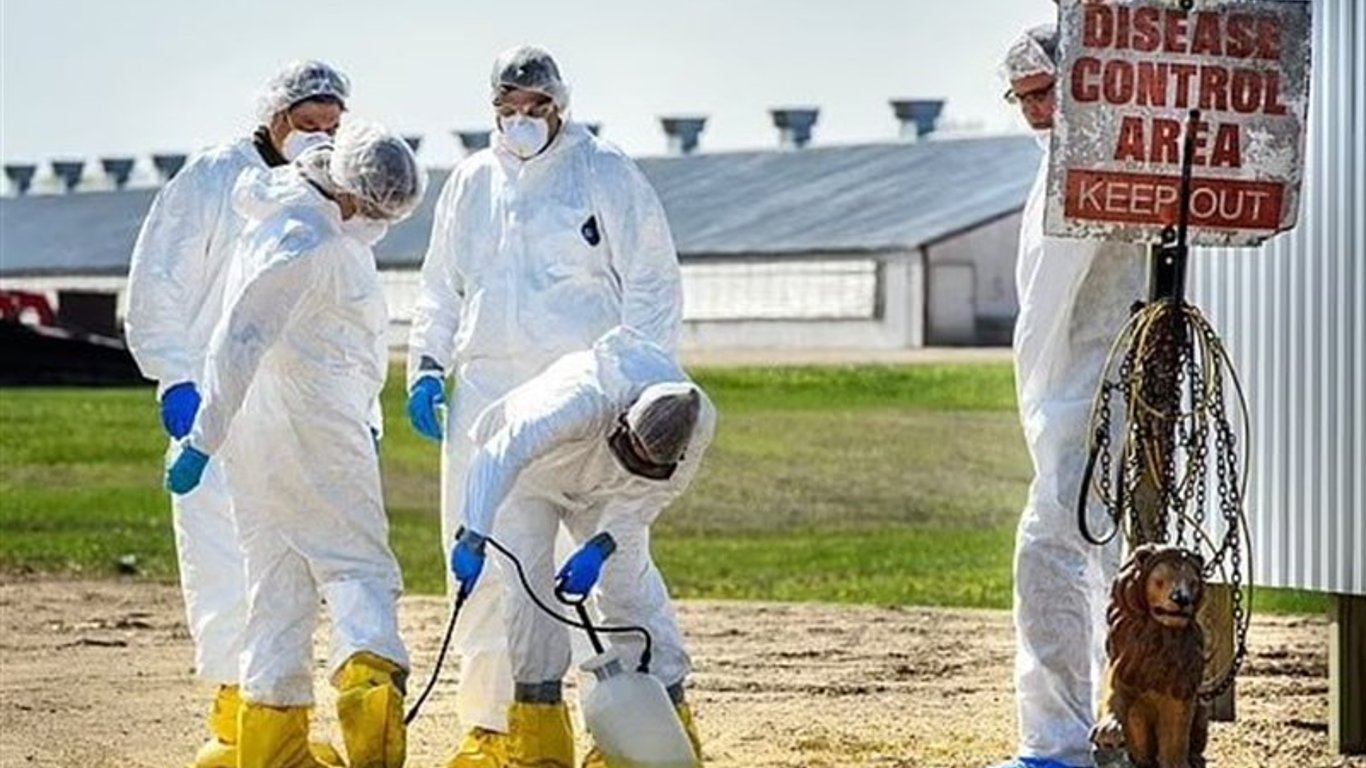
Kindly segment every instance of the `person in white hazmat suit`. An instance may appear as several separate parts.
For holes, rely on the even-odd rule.
[[[542,49],[523,45],[500,54],[494,64],[490,88],[499,131],[492,147],[466,158],[450,175],[438,202],[409,341],[409,415],[415,429],[432,439],[444,440],[442,462],[442,514],[444,550],[448,552],[460,523],[461,495],[473,447],[467,435],[477,415],[497,399],[568,352],[588,348],[603,333],[620,324],[631,326],[670,354],[676,349],[681,323],[681,281],[677,257],[662,206],[642,172],[626,155],[568,118],[569,93],[555,60]],[[506,765],[507,710],[513,691],[497,585],[492,577],[469,597],[455,639],[463,660],[456,712],[467,732],[447,768],[499,768]],[[447,372],[453,372],[454,390],[450,411],[442,415]]]
[[[128,285],[129,304],[126,331],[129,348],[145,376],[156,380],[163,424],[172,440],[186,436],[200,402],[205,348],[220,316],[231,258],[246,223],[230,204],[232,187],[243,170],[283,166],[310,145],[336,130],[350,92],[350,82],[341,72],[323,62],[307,61],[287,65],[269,80],[257,104],[258,129],[250,136],[198,153],[159,191],[144,222],[133,252]],[[192,764],[198,768],[227,768],[235,765],[236,724],[239,705],[238,660],[246,612],[246,588],[242,557],[232,520],[231,495],[220,467],[211,467],[196,492],[173,498],[172,505],[180,575],[198,677],[218,687],[209,724],[210,736]]]
[[[407,217],[421,201],[427,179],[404,141],[375,127],[349,122],[337,134],[335,145],[312,148],[293,167],[243,173],[234,192],[236,210],[254,223],[238,254],[248,273],[209,342],[202,383],[204,403],[166,478],[169,489],[180,494],[191,492],[229,439],[239,448],[248,440],[252,449],[231,451],[236,526],[245,558],[249,608],[240,671],[243,703],[239,717],[238,766],[266,768],[310,768],[324,764],[307,749],[312,689],[312,640],[321,598],[333,622],[329,674],[338,691],[337,712],[351,768],[402,766],[406,751],[402,705],[409,661],[398,631],[397,604],[403,582],[389,543],[381,485],[374,406],[384,383],[388,362],[386,305],[372,249],[392,223]]]
[[[1083,480],[1091,410],[1109,348],[1145,289],[1145,248],[1134,244],[1048,237],[1043,234],[1049,161],[1046,151],[1023,213],[1017,269],[1020,310],[1014,335],[1017,393],[1021,420],[1035,472],[1016,537],[1014,614],[1017,637],[1016,690],[1019,724],[1018,756],[996,768],[1059,768],[1091,765],[1089,733],[1096,720],[1105,661],[1106,611],[1110,584],[1118,567],[1119,545],[1102,548],[1086,543],[1076,526],[1076,506]],[[1012,88],[1009,93],[1046,150],[1053,121],[1057,39],[1054,26],[1031,28],[1010,49],[1004,66]]]
[[[482,572],[489,535],[519,558],[530,582],[547,605],[556,605],[552,594],[555,539],[562,522],[580,547],[557,576],[559,588],[570,595],[588,595],[601,576],[597,597],[605,624],[644,626],[654,639],[651,671],[666,687],[700,758],[700,743],[682,691],[690,666],[667,590],[649,552],[649,531],[654,519],[691,483],[714,434],[716,415],[710,400],[687,377],[673,356],[629,328],[617,328],[604,335],[591,349],[569,354],[489,407],[474,424],[471,435],[476,447],[466,481],[462,530],[452,555],[452,570],[464,591],[475,587]],[[544,768],[574,768],[574,741],[560,686],[571,660],[568,630],[534,606],[506,558],[495,554],[496,569],[503,572],[503,597],[516,697],[509,711],[511,765]],[[638,664],[644,641],[635,635],[616,635],[611,645],[628,669]],[[606,765],[595,750],[584,765],[596,768]]]

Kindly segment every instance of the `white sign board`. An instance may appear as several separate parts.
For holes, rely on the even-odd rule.
[[[1047,235],[1156,243],[1165,227],[1177,224],[1185,131],[1194,130],[1189,242],[1193,245],[1251,246],[1295,226],[1299,212],[1310,82],[1311,15],[1308,0],[1197,0],[1188,12],[1175,0],[1060,0],[1057,96],[1058,107],[1051,139],[1049,190],[1045,227]]]

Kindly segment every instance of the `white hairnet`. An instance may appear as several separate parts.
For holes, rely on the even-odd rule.
[[[1008,49],[1003,66],[1003,74],[1008,81],[1013,82],[1028,77],[1041,74],[1056,75],[1057,29],[1052,23],[1027,29]]]
[[[647,388],[627,412],[627,425],[650,460],[658,464],[670,464],[678,462],[690,440],[700,412],[700,395],[694,385],[682,382],[654,384]]]
[[[268,81],[258,99],[257,111],[259,120],[264,124],[269,122],[276,114],[304,101],[316,98],[332,98],[344,105],[350,94],[350,81],[342,72],[325,63],[314,60],[293,62],[285,66]]]
[[[396,223],[409,216],[420,203],[426,188],[426,174],[418,164],[413,152],[402,138],[389,133],[379,126],[349,119],[338,131],[331,154],[329,173],[334,183],[342,190],[357,197],[362,202],[362,214]]]
[[[567,110],[569,105],[569,88],[563,79],[556,63],[550,53],[536,46],[522,45],[507,50],[498,56],[494,63],[490,84],[494,100],[506,90],[526,90],[544,94],[550,97],[561,111]]]

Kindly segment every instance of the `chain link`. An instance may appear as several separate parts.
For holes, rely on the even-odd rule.
[[[1226,377],[1232,377],[1244,427],[1248,418],[1231,364],[1216,331],[1194,306],[1184,303],[1159,302],[1139,307],[1119,338],[1104,371],[1093,412],[1090,480],[1079,501],[1079,521],[1086,527],[1087,500],[1093,494],[1104,507],[1117,533],[1122,530],[1130,546],[1144,542],[1169,543],[1203,555],[1206,580],[1222,575],[1232,594],[1236,647],[1229,668],[1208,676],[1199,696],[1206,702],[1228,691],[1246,659],[1252,583],[1244,552],[1248,542],[1239,459],[1240,445],[1228,413]],[[1139,496],[1145,473],[1157,488],[1150,530],[1142,518]],[[1212,529],[1209,515],[1211,486],[1215,492],[1215,506],[1220,532]],[[1095,543],[1107,542],[1114,534],[1097,540],[1085,527],[1082,534]],[[1123,441],[1115,445],[1116,426],[1122,427]]]

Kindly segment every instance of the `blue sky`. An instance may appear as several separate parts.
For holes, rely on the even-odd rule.
[[[189,150],[231,137],[252,127],[251,106],[257,86],[283,61],[312,57],[332,61],[349,73],[355,85],[354,110],[402,132],[424,134],[423,161],[446,165],[458,154],[451,128],[490,126],[486,82],[495,53],[518,42],[536,42],[554,51],[573,87],[575,117],[604,123],[604,135],[635,154],[659,154],[666,148],[657,118],[662,114],[708,114],[704,149],[767,148],[777,140],[766,109],[786,105],[820,106],[816,142],[843,143],[885,139],[896,135],[888,98],[948,98],[946,120],[994,133],[1022,130],[1011,109],[1002,102],[997,66],[1003,49],[1023,27],[1051,18],[1051,0],[787,0],[598,0],[578,3],[552,0],[333,2],[306,0],[0,0],[0,154],[6,162]]]

